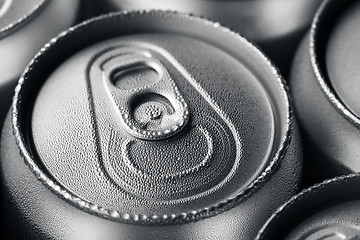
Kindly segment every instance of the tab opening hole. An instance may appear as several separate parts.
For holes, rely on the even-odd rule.
[[[145,87],[154,84],[162,78],[162,72],[161,67],[157,64],[153,62],[149,61],[145,61],[143,62],[139,62],[131,64],[117,68],[111,72],[110,76],[110,80],[113,85],[119,89],[128,90]]]

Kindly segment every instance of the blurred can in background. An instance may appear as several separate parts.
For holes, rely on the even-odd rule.
[[[42,46],[61,31],[66,29],[72,25],[77,19],[77,13],[79,9],[79,0],[63,0],[59,1],[49,0],[1,0],[0,3],[0,119],[1,125],[10,106],[11,98],[14,93],[14,88],[19,77],[35,54],[39,51]]]
[[[360,59],[360,24],[360,2],[347,0],[343,1],[330,0],[323,3],[316,15],[310,33],[303,41],[298,50],[293,66],[290,81],[290,87],[293,98],[298,121],[302,130],[305,141],[305,151],[307,155],[305,163],[305,175],[306,185],[339,175],[360,172],[360,121],[359,117],[360,111],[360,99],[358,93],[360,86],[360,73],[359,69]]]
[[[0,0],[0,126],[2,127],[4,119],[10,107],[12,97],[14,94],[14,88],[21,74],[35,54],[39,51],[42,46],[61,31],[66,29],[72,25],[77,19],[77,13],[79,9],[79,0]],[[3,217],[2,211],[0,213],[1,223],[8,222]],[[3,231],[4,224],[1,224],[0,236]]]
[[[252,239],[275,209],[298,191],[302,162],[301,144],[284,83],[276,70],[259,50],[242,37],[216,23],[188,15],[157,11],[110,14],[87,21],[65,32],[45,46],[35,58],[20,80],[14,98],[11,119],[9,114],[3,129],[1,150],[5,214],[8,230],[14,237],[35,239]]]
[[[276,211],[266,223],[257,236],[256,240],[269,240],[273,239],[296,240],[316,240],[320,239],[351,240],[360,239],[360,226],[359,222],[360,214],[360,193],[359,189],[360,181],[360,177],[357,173],[351,175],[338,177],[324,182],[320,184],[310,187],[294,197]]]
[[[287,77],[296,48],[304,34],[307,31],[316,10],[323,0],[223,0],[154,0],[150,1],[146,0],[107,0],[103,2],[108,10],[143,10],[156,9],[178,11],[199,15],[221,23],[233,30],[235,30],[261,47],[265,53],[275,64],[283,75]]]

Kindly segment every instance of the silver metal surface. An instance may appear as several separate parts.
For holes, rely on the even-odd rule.
[[[309,181],[319,181],[329,177],[333,177],[342,174],[354,173],[359,171],[359,164],[358,157],[360,153],[358,148],[360,139],[359,125],[360,121],[359,119],[341,98],[334,89],[334,85],[337,90],[342,83],[345,88],[352,81],[356,81],[356,76],[347,82],[335,77],[334,72],[340,71],[344,71],[343,65],[332,65],[332,69],[327,69],[329,61],[333,61],[336,56],[328,52],[335,49],[328,48],[330,43],[335,36],[332,29],[347,10],[358,5],[357,1],[326,1],[321,7],[316,15],[309,35],[305,37],[294,60],[292,73],[290,80],[290,86],[299,123],[303,131],[309,159],[305,164],[308,178],[315,178]],[[353,69],[357,69],[358,62],[354,61],[350,61],[342,63]],[[348,46],[338,49],[343,55],[350,54]],[[357,35],[343,35],[342,37],[350,40]],[[348,95],[354,96],[355,89],[352,88]],[[336,55],[340,57],[340,52]]]
[[[13,136],[9,116],[4,129],[2,166],[8,198],[16,207],[18,201],[22,201],[20,209],[9,207],[8,211],[21,218],[29,218],[44,232],[59,239],[74,239],[98,236],[107,239],[127,238],[132,239],[188,239],[219,238],[230,239],[239,237],[247,239],[252,238],[272,211],[298,190],[301,167],[301,149],[296,124],[293,120],[285,85],[276,70],[262,53],[245,39],[216,23],[187,15],[168,12],[151,11],[112,14],[87,21],[63,33],[44,47],[36,56],[20,80],[14,98],[12,116]],[[16,187],[25,180],[35,192],[25,192]],[[43,208],[39,207],[38,198],[47,199],[48,204]],[[27,223],[22,226],[24,234],[31,229]],[[57,206],[61,211],[51,211],[47,206]],[[58,229],[69,229],[65,233]]]
[[[352,175],[343,176],[328,180],[304,190],[290,199],[276,211],[272,215],[257,235],[256,240],[265,239],[290,239],[295,240],[334,239],[356,239],[360,237],[360,229],[358,220],[360,215],[359,208],[360,204],[358,187],[360,178],[358,174],[350,174]]]
[[[79,0],[45,1],[36,0],[22,1],[4,0],[0,5],[0,94],[1,98],[0,105],[0,126],[10,106],[11,99],[13,95],[15,84],[29,62],[45,43],[55,36],[61,31],[71,26],[74,22],[76,18],[79,5]]]
[[[287,78],[293,57],[297,46],[306,31],[309,27],[316,10],[323,0],[180,0],[154,0],[150,1],[146,0],[106,0],[101,3],[107,6],[108,11],[120,10],[124,11],[141,10],[149,10],[154,9],[169,10],[193,14],[207,18],[220,23],[239,33],[255,43],[262,48],[264,52],[276,65],[285,78]]]

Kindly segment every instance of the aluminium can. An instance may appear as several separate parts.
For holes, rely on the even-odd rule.
[[[63,0],[59,1],[55,0],[1,0],[0,3],[0,99],[0,126],[10,106],[11,98],[14,93],[14,88],[18,79],[25,68],[30,61],[43,45],[60,32],[68,28],[77,20],[77,13],[79,9],[79,0]]]
[[[170,12],[150,11],[146,12],[112,13],[84,22],[63,33],[49,43],[37,54],[17,85],[12,108],[3,129],[1,150],[5,213],[9,223],[6,229],[17,238],[40,239],[252,239],[273,211],[298,191],[302,166],[302,153],[298,129],[292,113],[286,86],[277,71],[263,53],[242,37],[219,24],[193,16]]]
[[[304,164],[306,185],[339,175],[359,172],[360,168],[359,158],[360,154],[360,127],[358,90],[359,86],[359,64],[360,54],[358,42],[360,38],[359,18],[360,14],[360,1],[340,1],[328,0],[322,4],[314,19],[310,32],[304,39],[299,48],[293,64],[290,80],[290,90],[293,97],[296,115],[304,137],[306,160]]]
[[[282,206],[274,213],[261,230],[255,240],[269,240],[273,239],[296,240],[340,239],[347,240],[360,239],[360,226],[359,222],[360,212],[360,192],[359,190],[360,178],[359,174],[351,174],[324,181],[320,184],[315,185],[303,191],[299,194],[290,199],[287,203]]]

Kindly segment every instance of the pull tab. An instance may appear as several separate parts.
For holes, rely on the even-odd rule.
[[[189,112],[187,104],[167,70],[160,61],[150,56],[150,54],[135,52],[126,52],[113,57],[102,64],[103,76],[104,81],[107,88],[116,105],[120,112],[120,120],[122,125],[127,132],[134,137],[146,140],[161,140],[172,136],[178,133],[187,124],[189,117]]]

